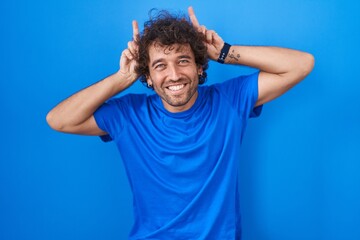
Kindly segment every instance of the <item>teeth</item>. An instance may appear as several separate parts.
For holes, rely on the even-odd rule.
[[[170,86],[167,88],[172,91],[176,91],[182,89],[184,86],[184,84],[180,85]]]

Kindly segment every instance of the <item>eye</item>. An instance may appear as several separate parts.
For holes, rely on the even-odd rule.
[[[156,70],[161,70],[165,68],[165,64],[159,63],[161,64],[157,64],[155,67]]]
[[[178,62],[183,65],[189,63],[189,60],[185,59],[182,59]]]

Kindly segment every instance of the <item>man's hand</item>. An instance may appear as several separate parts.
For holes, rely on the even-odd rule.
[[[307,76],[312,70],[314,66],[314,58],[311,54],[290,49],[275,47],[236,46],[233,45],[226,59],[227,63],[243,65],[259,69],[260,71],[258,82],[258,99],[256,105],[261,105],[274,99],[281,95],[297,84]],[[206,38],[205,42],[208,49],[208,55],[213,60],[217,60],[224,44],[224,41],[220,38],[214,30],[207,30],[205,26],[200,26],[192,7],[188,7],[188,11],[190,19],[194,27],[200,32],[204,34]]]
[[[137,41],[139,40],[139,31],[138,24],[136,20],[132,20],[133,34],[133,40],[128,42],[128,48],[124,49],[121,55],[120,62],[120,69],[118,72],[120,75],[131,82],[132,82],[136,81],[139,76],[136,74],[135,69],[138,63],[137,64],[138,50],[138,45]]]
[[[133,40],[128,43],[128,47],[122,52],[120,60],[120,68],[117,72],[90,86],[74,94],[60,103],[47,114],[47,122],[52,128],[58,131],[77,134],[88,135],[103,135],[107,133],[98,127],[94,117],[94,113],[105,101],[126,89],[130,86],[137,80],[138,76],[135,71],[137,65],[138,47],[139,31],[137,21],[132,21],[133,31]]]
[[[216,61],[219,57],[221,50],[224,46],[224,42],[220,36],[213,30],[208,30],[203,24],[201,27],[195,15],[194,11],[192,7],[188,7],[188,13],[193,26],[200,32],[204,34],[205,38],[205,43],[207,47],[207,51],[210,59],[214,60]]]

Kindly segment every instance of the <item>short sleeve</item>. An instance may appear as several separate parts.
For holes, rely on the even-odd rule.
[[[94,116],[96,122],[99,128],[108,133],[107,135],[99,136],[104,142],[108,142],[114,140],[121,131],[124,126],[124,117],[123,113],[126,112],[125,106],[127,106],[121,98],[115,98],[108,101],[102,105],[95,111]]]
[[[221,93],[225,94],[229,101],[232,106],[237,110],[239,115],[246,118],[253,117],[258,117],[261,113],[262,109],[262,105],[255,107],[255,105],[258,99],[258,81],[259,71],[255,72],[255,73],[230,79],[222,83],[219,83],[217,86]]]

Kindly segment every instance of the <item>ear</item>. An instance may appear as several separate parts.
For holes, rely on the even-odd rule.
[[[202,75],[203,73],[203,67],[200,65],[198,65],[197,71],[198,75]]]
[[[148,87],[152,87],[153,85],[152,78],[151,80],[150,75],[146,75],[146,78]]]

